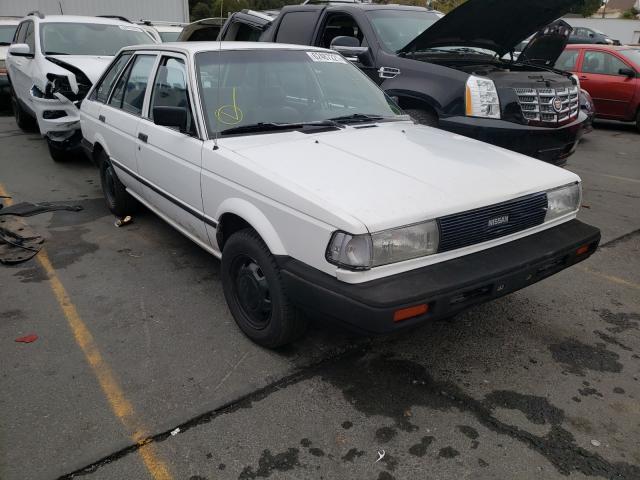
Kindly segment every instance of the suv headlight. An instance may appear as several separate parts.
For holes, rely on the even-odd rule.
[[[499,119],[501,118],[500,105],[499,99],[495,83],[489,79],[477,77],[472,75],[468,79],[466,83],[466,92],[465,96],[466,112],[467,116],[481,117]]]
[[[569,213],[575,212],[579,209],[581,202],[582,192],[580,183],[573,183],[575,184],[568,185],[547,191],[548,206],[545,218],[545,222],[562,216]]]
[[[344,232],[335,232],[332,237],[327,248],[326,257],[330,263],[346,268],[356,270],[361,270],[429,255],[437,252],[439,241],[439,230],[436,220],[426,222],[379,232],[371,234],[351,235]]]

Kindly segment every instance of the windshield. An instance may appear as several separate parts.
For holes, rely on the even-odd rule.
[[[169,32],[159,32],[160,39],[164,42],[173,42],[177,40],[180,35],[181,31],[173,31]]]
[[[376,10],[366,11],[369,17],[378,37],[387,51],[395,53],[403,48],[442,17],[438,13],[430,11],[410,10],[382,10]]]
[[[305,124],[350,116],[347,121],[365,121],[369,116],[387,120],[403,120],[407,118],[383,92],[357,68],[336,53],[277,50],[255,50],[251,51],[205,52],[196,55],[196,64],[200,93],[210,136],[230,130],[237,131],[239,127],[262,124]]]
[[[0,45],[8,45],[12,42],[17,25],[0,25]]]
[[[151,37],[145,33],[139,27],[124,25],[71,23],[42,23],[40,31],[42,53],[46,55],[96,55],[113,56],[123,47],[132,45],[153,43]]]
[[[618,53],[619,53],[631,62],[637,67],[640,68],[640,49],[629,49],[625,50],[619,50]]]

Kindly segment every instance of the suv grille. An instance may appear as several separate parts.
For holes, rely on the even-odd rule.
[[[554,125],[562,123],[577,117],[579,110],[578,86],[557,89],[551,88],[515,88],[524,118],[529,121],[540,122],[544,124]]]
[[[444,252],[487,241],[498,238],[542,224],[546,215],[547,205],[547,193],[537,193],[506,202],[451,215],[439,218],[438,223],[440,230],[439,252]]]

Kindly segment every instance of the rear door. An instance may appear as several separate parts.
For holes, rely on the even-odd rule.
[[[98,120],[103,126],[101,129],[104,139],[106,149],[113,164],[116,168],[120,179],[125,185],[139,195],[142,195],[142,188],[137,179],[138,166],[136,160],[137,139],[136,134],[144,104],[151,72],[157,60],[157,53],[140,53],[133,56],[109,95],[106,103],[101,109]]]
[[[635,79],[619,73],[620,69],[633,68],[611,52],[586,49],[583,56],[579,78],[582,87],[589,92],[593,99],[597,115],[614,119],[627,119],[629,106],[635,92]]]
[[[145,184],[144,196],[160,215],[171,221],[176,227],[196,241],[208,247],[210,246],[205,226],[200,183],[202,147],[203,143],[193,112],[195,112],[194,97],[189,86],[188,63],[186,57],[176,53],[163,53],[153,80],[148,110],[137,126],[137,149],[139,172]],[[185,109],[187,114],[187,125],[185,131],[154,124],[155,109],[164,107]]]

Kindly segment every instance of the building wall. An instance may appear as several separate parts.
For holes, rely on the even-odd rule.
[[[640,43],[640,20],[611,19],[591,18],[564,18],[569,24],[575,27],[585,27],[595,29],[601,31],[614,39],[620,40],[621,44]]]
[[[0,0],[0,16],[11,15],[23,16],[30,11],[37,10],[45,14],[60,14],[60,3],[65,14],[76,15],[121,15],[133,21],[142,19],[187,22],[189,21],[188,8],[188,0],[59,0],[12,0]]]

